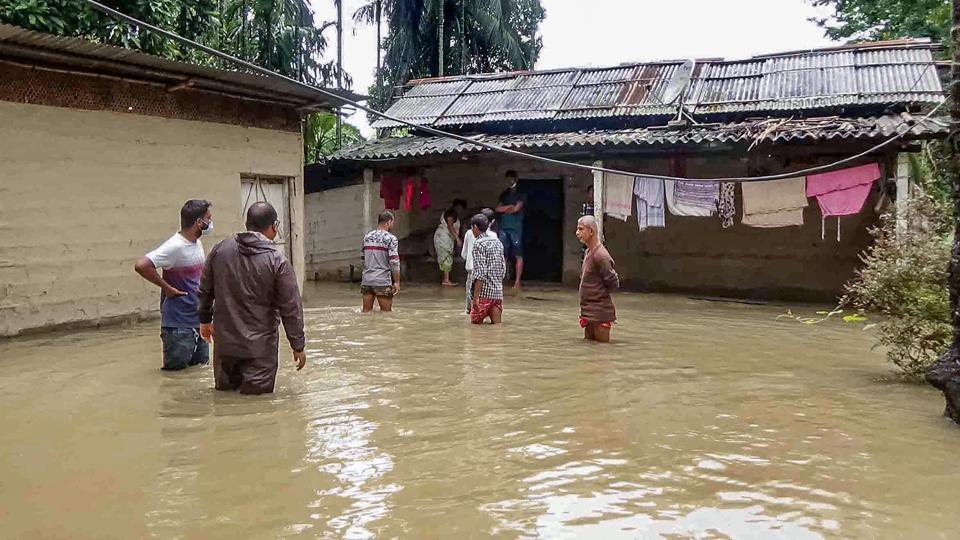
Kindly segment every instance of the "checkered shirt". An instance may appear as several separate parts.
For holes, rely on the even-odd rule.
[[[473,251],[473,260],[474,264],[472,278],[483,282],[480,293],[481,298],[496,300],[503,300],[503,282],[506,272],[503,246],[499,239],[483,236],[474,242]]]

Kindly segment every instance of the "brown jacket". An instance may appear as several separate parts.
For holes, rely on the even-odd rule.
[[[243,358],[276,357],[278,345],[278,326],[281,319],[291,348],[295,351],[302,351],[305,345],[302,303],[296,277],[290,264],[266,237],[258,233],[244,232],[217,244],[208,255],[200,280],[198,313],[201,323],[214,323],[214,341],[218,354]]]
[[[595,248],[586,252],[583,262],[581,283],[579,293],[582,319],[592,322],[612,322],[616,320],[616,312],[611,293],[619,287],[619,279],[614,267],[614,262],[606,249],[602,244]]]

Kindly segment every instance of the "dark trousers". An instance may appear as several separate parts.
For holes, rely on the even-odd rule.
[[[181,370],[191,366],[208,364],[209,360],[209,345],[199,337],[199,329],[185,328],[161,327],[161,338],[163,349],[163,365],[161,369],[169,371]]]
[[[255,394],[272,393],[274,389],[278,367],[278,353],[265,357],[245,358],[218,354],[215,347],[214,352],[214,367],[215,389],[226,391],[238,390],[242,394]]]

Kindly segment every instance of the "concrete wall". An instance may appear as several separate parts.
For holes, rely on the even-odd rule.
[[[179,209],[187,198],[211,199],[215,233],[203,242],[207,250],[229,234],[242,229],[239,194],[240,176],[244,173],[293,177],[291,208],[293,261],[299,277],[304,275],[302,162],[300,134],[221,124],[159,118],[111,112],[90,111],[0,102],[0,256],[0,335],[9,336],[33,329],[74,324],[92,324],[116,318],[156,316],[159,291],[132,271],[134,262],[179,229]]]
[[[362,237],[365,233],[363,223],[363,185],[354,185],[320,192],[307,194],[305,198],[306,234],[306,278],[311,279],[322,279],[341,280],[350,277],[350,264],[357,268],[356,275],[362,270],[362,264],[360,247]]]

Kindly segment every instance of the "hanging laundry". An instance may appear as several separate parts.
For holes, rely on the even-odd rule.
[[[731,182],[725,182],[720,185],[720,193],[718,207],[718,213],[721,220],[721,224],[724,229],[733,226],[736,212],[735,199],[735,183]]]
[[[635,195],[639,229],[642,231],[648,228],[665,228],[664,189],[664,183],[661,179],[638,177],[635,180],[634,191]]]
[[[403,180],[403,202],[404,210],[411,211],[413,206],[413,200],[415,192],[415,181],[413,177],[408,177]]]
[[[803,213],[808,204],[805,181],[804,177],[798,177],[771,181],[743,182],[741,186],[743,197],[743,212],[742,223],[748,226],[764,228],[770,228],[803,225]]]
[[[822,239],[825,235],[825,223],[826,217],[837,216],[837,240],[840,240],[840,226],[839,217],[859,213],[862,209],[874,182],[881,177],[880,167],[876,162],[865,165],[832,172],[807,176],[806,196],[816,198],[822,214]]]
[[[419,192],[419,204],[421,210],[426,210],[430,208],[432,204],[432,199],[429,190],[428,179],[422,177],[420,181]]]
[[[632,203],[634,188],[634,177],[622,175],[604,173],[604,212],[612,217],[626,221],[632,213]]]
[[[664,180],[665,197],[667,207],[672,214],[679,216],[702,217],[708,217],[716,214],[719,197],[719,184],[715,182],[677,181]]]
[[[381,177],[380,192],[380,196],[384,201],[384,208],[388,210],[396,210],[400,208],[400,200],[402,196],[402,191],[401,178],[396,176],[389,176],[385,175]]]

